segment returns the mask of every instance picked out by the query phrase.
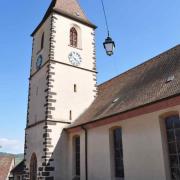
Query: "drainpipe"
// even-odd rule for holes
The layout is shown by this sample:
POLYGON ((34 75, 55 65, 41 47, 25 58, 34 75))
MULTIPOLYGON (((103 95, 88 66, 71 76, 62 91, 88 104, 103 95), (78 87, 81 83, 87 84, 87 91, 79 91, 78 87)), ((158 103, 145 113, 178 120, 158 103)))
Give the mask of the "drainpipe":
POLYGON ((83 126, 80 127, 84 130, 85 134, 85 180, 88 180, 88 133, 87 129, 83 126))

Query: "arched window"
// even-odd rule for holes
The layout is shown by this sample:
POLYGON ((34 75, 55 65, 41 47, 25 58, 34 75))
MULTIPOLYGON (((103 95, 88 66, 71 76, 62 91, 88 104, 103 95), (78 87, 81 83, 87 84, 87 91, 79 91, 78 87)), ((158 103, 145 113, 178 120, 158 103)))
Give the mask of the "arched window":
POLYGON ((33 153, 31 157, 30 164, 30 180, 37 180, 37 158, 35 153, 33 153))
POLYGON ((117 128, 113 130, 113 146, 114 162, 114 170, 115 178, 120 178, 120 179, 122 178, 123 180, 124 176, 124 170, 123 157, 123 153, 122 136, 122 130, 121 128, 117 128))
POLYGON ((78 178, 80 175, 80 136, 76 136, 75 138, 74 136, 74 154, 75 164, 74 162, 75 168, 75 174, 78 178))
POLYGON ((167 136, 167 140, 169 152, 169 156, 170 166, 172 180, 175 180, 180 179, 180 119, 178 115, 173 115, 175 116, 170 116, 166 118, 165 119, 166 128, 167 136))
POLYGON ((44 34, 43 32, 41 39, 41 51, 44 47, 44 34))
POLYGON ((73 26, 70 30, 70 45, 74 47, 77 47, 78 43, 78 35, 77 31, 73 26))

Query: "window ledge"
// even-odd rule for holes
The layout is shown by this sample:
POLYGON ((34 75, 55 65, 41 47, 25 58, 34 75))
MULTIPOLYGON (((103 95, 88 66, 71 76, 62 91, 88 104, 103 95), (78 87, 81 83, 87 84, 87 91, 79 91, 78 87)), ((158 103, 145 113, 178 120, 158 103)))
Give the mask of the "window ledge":
POLYGON ((80 180, 80 176, 76 176, 72 179, 75 180, 80 180))
POLYGON ((116 178, 113 180, 124 180, 124 178, 116 178))
POLYGON ((79 50, 81 50, 83 49, 79 47, 75 47, 69 44, 68 46, 79 50))

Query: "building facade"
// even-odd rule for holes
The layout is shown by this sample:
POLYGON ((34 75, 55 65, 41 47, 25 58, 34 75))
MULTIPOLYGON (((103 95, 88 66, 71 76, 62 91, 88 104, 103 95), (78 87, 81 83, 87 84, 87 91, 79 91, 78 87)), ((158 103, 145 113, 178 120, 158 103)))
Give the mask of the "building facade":
POLYGON ((78 3, 74 0, 58 0, 52 2, 42 21, 32 34, 33 40, 33 45, 30 76, 28 110, 27 120, 25 150, 25 156, 26 172, 25 179, 34 179, 33 171, 37 174, 37 178, 54 179, 63 179, 67 176, 67 172, 65 168, 67 163, 67 134, 63 132, 63 129, 73 122, 81 114, 85 111, 94 100, 97 94, 96 75, 95 40, 95 25, 91 24, 85 16, 78 3))
POLYGON ((180 122, 180 45, 98 86, 96 83, 96 63, 95 32, 96 26, 91 23, 87 18, 76 0, 53 0, 41 22, 32 34, 33 40, 31 67, 30 74, 27 125, 25 135, 25 169, 23 179, 28 180, 103 180, 180 180, 180 159, 179 155, 180 149, 180 134, 179 130, 180 122))

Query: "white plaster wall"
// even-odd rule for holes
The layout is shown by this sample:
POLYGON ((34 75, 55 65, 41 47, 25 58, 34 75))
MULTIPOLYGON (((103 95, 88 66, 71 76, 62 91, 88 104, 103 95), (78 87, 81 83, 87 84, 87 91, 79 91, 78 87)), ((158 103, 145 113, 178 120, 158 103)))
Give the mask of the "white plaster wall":
POLYGON ((38 30, 34 35, 33 39, 34 39, 33 47, 32 58, 32 65, 31 74, 35 73, 37 69, 36 68, 36 62, 39 55, 42 55, 43 59, 43 65, 49 58, 49 54, 50 40, 50 36, 51 20, 51 15, 38 30), (41 50, 40 51, 41 47, 41 39, 43 32, 44 34, 44 48, 41 50))
POLYGON ((109 180, 111 179, 110 162, 110 157, 109 138, 109 131, 108 127, 105 128, 103 127, 97 129, 95 129, 97 128, 89 130, 88 135, 88 161, 89 179, 98 180, 109 180))
POLYGON ((54 70, 55 75, 53 75, 53 79, 54 79, 52 91, 57 93, 56 99, 56 103, 53 104, 56 110, 52 112, 53 119, 59 121, 66 121, 66 122, 70 120, 70 111, 72 111, 72 122, 83 113, 90 105, 93 101, 96 95, 96 73, 77 68, 73 66, 68 66, 72 64, 70 64, 68 56, 69 56, 70 52, 75 51, 79 53, 83 59, 81 64, 79 67, 88 69, 89 70, 93 70, 95 61, 94 46, 94 29, 93 29, 82 24, 74 21, 68 18, 66 18, 57 14, 54 14, 55 20, 53 24, 55 31, 53 34, 55 41, 53 45, 54 46, 53 50, 54 54, 54 60, 60 63, 53 64, 54 70), (72 26, 77 26, 82 35, 79 34, 80 39, 81 43, 80 48, 74 48, 69 46, 70 40, 70 30, 72 26), (77 86, 77 93, 74 92, 74 84, 78 85, 77 86))
POLYGON ((44 146, 43 143, 43 138, 44 128, 43 130, 44 123, 37 125, 31 128, 26 130, 27 137, 26 138, 27 142, 27 146, 28 150, 25 152, 27 153, 26 156, 26 164, 29 169, 30 167, 30 162, 32 154, 35 153, 37 157, 37 161, 38 167, 41 167, 42 165, 42 158, 40 157, 44 156, 43 151, 44 146))
POLYGON ((133 119, 128 122, 124 122, 124 125, 122 122, 123 133, 124 157, 125 175, 127 180, 136 179, 141 180, 145 179, 150 180, 150 179, 159 180, 163 180, 167 177, 165 177, 163 154, 161 134, 160 129, 159 118, 155 113, 153 114, 149 114, 138 118, 133 120, 133 119))
POLYGON ((79 69, 73 67, 60 64, 54 64, 56 65, 52 65, 56 68, 54 70, 55 74, 53 78, 55 79, 53 86, 52 91, 57 93, 56 99, 56 103, 54 103, 55 109, 57 110, 52 112, 53 118, 54 120, 63 121, 69 121, 69 115, 70 109, 72 112, 72 121, 73 121, 79 116, 87 109, 94 99, 94 97, 96 94, 95 90, 97 90, 95 86, 96 82, 93 77, 93 74, 94 73, 79 69), (77 86, 77 92, 74 92, 74 84, 78 85, 77 86))
POLYGON ((80 179, 84 180, 85 178, 85 134, 83 130, 82 131, 75 133, 70 134, 68 143, 68 164, 67 168, 68 174, 67 178, 68 180, 72 180, 75 176, 75 169, 74 162, 75 164, 74 160, 75 156, 73 150, 74 149, 73 145, 73 141, 75 136, 80 136, 80 150, 81 158, 80 156, 81 166, 81 172, 80 179))
MULTIPOLYGON (((106 125, 99 127, 93 128, 88 130, 88 164, 89 180, 115 180, 114 176, 113 163, 113 157, 110 152, 111 152, 110 146, 111 142, 109 133, 111 128, 120 126, 122 129, 123 151, 124 155, 124 162, 125 180, 170 180, 170 174, 168 160, 167 151, 167 147, 165 148, 166 141, 164 137, 165 132, 162 132, 161 123, 165 123, 160 121, 160 116, 167 112, 172 112, 176 111, 180 113, 180 106, 175 106, 177 107, 170 108, 155 112, 133 118, 106 125)), ((69 142, 70 155, 69 162, 69 172, 72 172, 73 163, 72 158, 72 138, 74 133, 69 135, 71 142, 69 142)), ((84 163, 82 161, 81 168, 81 172, 85 171, 84 167, 84 163)), ((84 147, 83 138, 81 140, 81 145, 83 149, 84 147)), ((82 150, 81 157, 82 158, 86 157, 82 150)), ((67 179, 71 180, 71 176, 67 179)), ((75 134, 81 133, 82 131, 75 134)))
POLYGON ((67 141, 68 143, 67 136, 67 132, 66 134, 63 130, 63 128, 67 126, 66 124, 58 123, 54 126, 49 126, 50 129, 52 129, 52 134, 51 132, 50 136, 52 139, 52 145, 55 147, 51 148, 51 150, 53 153, 52 158, 55 160, 51 162, 51 166, 55 167, 55 171, 50 173, 52 174, 50 175, 54 176, 55 179, 60 180, 67 180, 67 173, 68 175, 67 166, 67 161, 68 155, 67 150, 68 152, 67 141))
POLYGON ((44 105, 46 104, 46 100, 45 97, 47 94, 45 91, 46 87, 47 89, 47 84, 46 75, 47 67, 44 66, 43 68, 39 70, 39 71, 36 75, 32 77, 31 82, 30 96, 29 109, 29 125, 36 123, 39 121, 45 120, 45 109, 44 105))
POLYGON ((55 25, 56 27, 55 39, 56 39, 54 54, 54 60, 65 63, 70 64, 68 57, 70 53, 70 52, 74 51, 79 53, 80 54, 82 58, 82 62, 80 66, 81 67, 93 70, 94 65, 92 64, 94 63, 93 56, 94 44, 93 46, 94 39, 93 41, 94 36, 93 37, 92 33, 94 34, 94 29, 80 23, 74 21, 70 19, 56 14, 55 17, 57 18, 56 21, 55 25), (81 30, 81 37, 82 47, 78 49, 79 48, 74 48, 69 46, 70 44, 70 28, 73 26, 71 25, 75 25, 78 26, 81 30))

